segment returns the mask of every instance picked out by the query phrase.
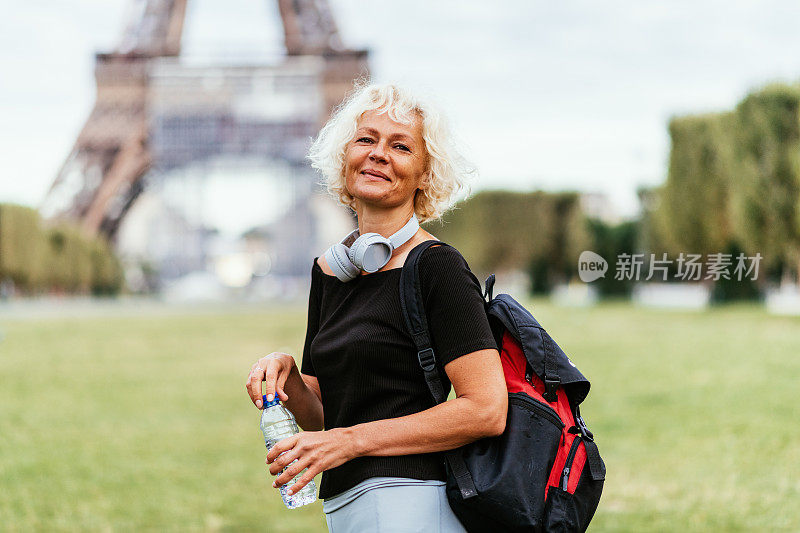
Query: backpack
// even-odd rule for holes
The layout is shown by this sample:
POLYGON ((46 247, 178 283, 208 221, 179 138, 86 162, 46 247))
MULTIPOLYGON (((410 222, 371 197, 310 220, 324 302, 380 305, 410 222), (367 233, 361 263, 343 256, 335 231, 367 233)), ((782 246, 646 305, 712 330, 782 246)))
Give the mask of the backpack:
MULTIPOLYGON (((447 473, 447 496, 452 509, 468 532, 554 532, 585 531, 599 503, 605 476, 605 467, 591 433, 580 415, 579 406, 588 394, 591 385, 531 314, 508 294, 492 295, 495 278, 492 274, 485 282, 484 305, 497 344, 508 391, 508 408, 506 428, 502 435, 483 439, 444 453, 447 473)), ((415 247, 408 255, 400 276, 400 302, 407 327, 417 349, 419 363, 436 404, 447 400, 429 335, 419 279, 418 264, 421 254, 432 245, 447 245, 439 241, 426 241, 415 247)))

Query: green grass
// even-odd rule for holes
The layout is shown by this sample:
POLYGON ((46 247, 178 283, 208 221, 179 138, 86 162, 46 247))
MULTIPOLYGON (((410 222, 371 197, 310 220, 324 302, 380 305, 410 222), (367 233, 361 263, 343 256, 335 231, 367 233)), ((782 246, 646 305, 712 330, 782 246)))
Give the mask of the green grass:
MULTIPOLYGON (((320 502, 293 512, 284 508, 263 463, 265 452, 257 423, 258 413, 244 393, 245 376, 255 358, 276 349, 299 354, 304 332, 305 309, 292 307, 260 312, 252 309, 235 312, 2 320, 0 351, 0 530, 19 531, 178 530, 234 530, 282 532, 326 531, 320 502)), ((621 304, 608 304, 589 309, 560 308, 537 300, 530 308, 594 384, 583 410, 607 464, 608 478, 591 531, 800 531, 800 430, 796 400, 800 382, 800 319, 767 316, 759 307, 731 307, 696 313, 644 310, 621 304)))

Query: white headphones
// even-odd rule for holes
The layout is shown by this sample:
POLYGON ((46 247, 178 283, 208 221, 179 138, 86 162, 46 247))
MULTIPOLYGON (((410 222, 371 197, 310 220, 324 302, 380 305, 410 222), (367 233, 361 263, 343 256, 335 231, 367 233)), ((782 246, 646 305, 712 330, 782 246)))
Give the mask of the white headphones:
POLYGON ((388 239, 377 233, 367 233, 360 236, 358 228, 349 234, 341 243, 334 244, 325 252, 324 256, 329 266, 339 280, 345 282, 355 279, 362 270, 372 274, 384 267, 390 259, 394 250, 406 243, 415 235, 419 228, 419 222, 414 214, 404 226, 399 231, 392 235, 388 239))

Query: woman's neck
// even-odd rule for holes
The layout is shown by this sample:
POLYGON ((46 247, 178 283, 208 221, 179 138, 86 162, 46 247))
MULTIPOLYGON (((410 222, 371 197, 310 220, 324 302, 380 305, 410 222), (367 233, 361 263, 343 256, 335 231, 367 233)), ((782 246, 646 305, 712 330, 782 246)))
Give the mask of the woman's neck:
POLYGON ((410 204, 391 209, 385 209, 377 210, 367 207, 357 208, 357 213, 359 233, 363 235, 367 233, 377 233, 387 238, 398 231, 409 221, 413 214, 413 205, 410 204))

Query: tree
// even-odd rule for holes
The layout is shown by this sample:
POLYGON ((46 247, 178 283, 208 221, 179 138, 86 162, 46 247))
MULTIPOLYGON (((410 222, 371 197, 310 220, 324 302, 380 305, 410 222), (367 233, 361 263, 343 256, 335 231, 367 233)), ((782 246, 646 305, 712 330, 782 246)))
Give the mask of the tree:
POLYGON ((580 252, 589 247, 590 239, 581 208, 579 194, 570 192, 565 193, 493 191, 483 191, 458 205, 456 209, 445 215, 443 223, 430 225, 427 229, 439 238, 457 247, 468 259, 472 268, 481 276, 492 272, 516 270, 529 273, 534 290, 547 292, 554 283, 567 280, 574 274, 580 252))
POLYGON ((42 257, 45 250, 45 246, 38 212, 30 208, 12 204, 0 204, 0 280, 10 279, 18 289, 28 292, 33 291, 41 281, 42 271, 42 257))
POLYGON ((732 172, 736 164, 732 136, 735 117, 731 112, 674 118, 669 123, 671 146, 667 181, 657 192, 648 229, 651 233, 651 241, 660 244, 659 251, 667 252, 671 257, 677 257, 680 252, 704 254, 718 252, 725 248, 732 238, 730 215, 730 201, 732 172))
POLYGON ((774 273, 800 274, 800 163, 800 88, 796 86, 773 85, 747 96, 737 107, 736 146, 738 161, 732 182, 733 190, 732 217, 737 237, 749 256, 759 252, 763 257, 763 268, 774 273))

